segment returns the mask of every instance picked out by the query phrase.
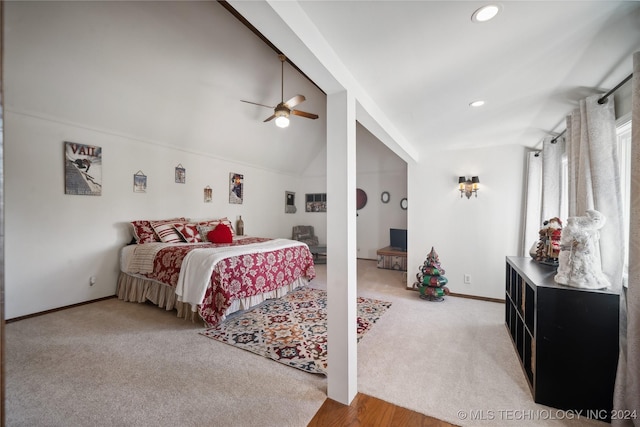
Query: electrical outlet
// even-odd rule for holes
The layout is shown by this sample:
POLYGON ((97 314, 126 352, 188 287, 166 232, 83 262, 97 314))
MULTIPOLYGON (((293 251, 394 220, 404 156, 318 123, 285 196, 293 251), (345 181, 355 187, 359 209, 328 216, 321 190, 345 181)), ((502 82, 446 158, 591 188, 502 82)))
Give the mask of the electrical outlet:
POLYGON ((93 286, 96 282, 96 278, 95 276, 91 276, 89 280, 90 287, 91 286, 93 286))
POLYGON ((471 284, 471 275, 469 274, 464 274, 464 283, 467 284, 471 284))

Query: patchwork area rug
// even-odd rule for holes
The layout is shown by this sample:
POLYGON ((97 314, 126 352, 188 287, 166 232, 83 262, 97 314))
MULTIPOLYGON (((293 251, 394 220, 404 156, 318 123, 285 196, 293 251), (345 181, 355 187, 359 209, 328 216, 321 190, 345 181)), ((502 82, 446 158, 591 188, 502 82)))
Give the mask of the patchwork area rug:
MULTIPOLYGON (((327 364, 327 304, 326 291, 306 287, 302 287, 279 299, 268 300, 256 308, 231 317, 222 322, 216 327, 207 329, 200 333, 205 336, 249 351, 310 373, 326 374, 327 364)), ((358 342, 391 305, 390 302, 358 297, 357 332, 358 342)))

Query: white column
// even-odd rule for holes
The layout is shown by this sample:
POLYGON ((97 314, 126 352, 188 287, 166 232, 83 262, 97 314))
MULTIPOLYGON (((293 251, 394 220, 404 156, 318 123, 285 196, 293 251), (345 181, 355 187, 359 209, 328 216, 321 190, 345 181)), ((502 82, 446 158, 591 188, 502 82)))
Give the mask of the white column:
POLYGON ((357 323, 356 216, 356 134, 355 99, 350 93, 344 91, 327 95, 327 256, 328 340, 328 397, 346 405, 350 404, 357 392, 357 323))

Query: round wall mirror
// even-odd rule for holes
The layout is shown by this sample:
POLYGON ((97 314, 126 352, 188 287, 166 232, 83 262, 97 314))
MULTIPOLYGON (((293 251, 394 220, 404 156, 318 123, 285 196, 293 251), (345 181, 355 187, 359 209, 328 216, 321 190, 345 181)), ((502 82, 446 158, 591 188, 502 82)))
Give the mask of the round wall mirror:
POLYGON ((400 205, 403 210, 407 210, 408 205, 407 198, 403 198, 400 202, 400 205))
POLYGON ((390 200, 390 196, 389 192, 385 191, 381 193, 381 199, 382 203, 388 203, 390 200))
POLYGON ((367 195, 362 189, 358 188, 356 189, 357 197, 357 207, 356 205, 357 211, 361 209, 366 205, 367 201, 367 195))

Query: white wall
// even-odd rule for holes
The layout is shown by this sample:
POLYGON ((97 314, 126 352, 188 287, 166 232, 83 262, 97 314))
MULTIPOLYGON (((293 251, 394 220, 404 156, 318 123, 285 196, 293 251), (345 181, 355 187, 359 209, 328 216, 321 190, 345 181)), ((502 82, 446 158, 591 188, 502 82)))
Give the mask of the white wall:
POLYGON ((449 282, 448 286, 452 292, 485 297, 504 299, 504 281, 505 257, 518 254, 522 213, 525 148, 517 146, 505 146, 473 150, 446 151, 421 155, 420 163, 409 164, 409 239, 408 260, 409 286, 432 247, 436 250, 449 282), (458 189, 458 176, 480 176, 480 189, 477 197, 461 198, 458 189), (468 285, 463 283, 463 274, 470 274, 473 282, 468 285))
POLYGON ((83 127, 7 112, 5 119, 5 233, 6 315, 7 319, 111 295, 115 293, 119 249, 131 240, 129 221, 139 219, 161 219, 176 216, 207 218, 226 216, 234 221, 241 214, 245 224, 245 234, 268 237, 289 237, 297 214, 284 214, 285 190, 302 192, 299 181, 288 175, 166 147, 83 127), (103 150, 103 192, 101 196, 64 195, 63 140, 101 146, 103 150), (239 205, 228 204, 228 180, 230 171, 244 174, 244 203, 239 205), (140 169, 148 176, 147 193, 133 193, 133 175, 140 169), (186 169, 186 184, 175 184, 174 169, 180 162, 186 169), (213 203, 203 203, 203 190, 208 184, 213 190, 213 203), (97 278, 95 286, 88 286, 91 275, 97 278))
POLYGON ((407 229, 407 211, 400 208, 400 199, 407 197, 407 164, 362 126, 357 125, 357 187, 363 190, 367 195, 367 203, 362 209, 358 210, 357 227, 358 257, 366 259, 377 259, 376 250, 389 245, 389 228, 396 228, 407 229), (384 190, 390 193, 390 200, 387 204, 381 202, 381 194, 384 190))
POLYGON ((327 214, 323 212, 305 212, 305 194, 327 193, 326 173, 327 167, 327 152, 326 145, 307 167, 301 176, 297 178, 300 186, 304 190, 296 194, 297 212, 294 217, 295 225, 312 225, 320 243, 326 245, 327 239, 327 214))
MULTIPOLYGON (((376 259, 376 250, 389 245, 389 228, 407 228, 407 211, 400 208, 400 200, 407 195, 407 164, 357 122, 356 129, 357 169, 356 174, 357 186, 366 192, 368 198, 366 206, 357 212, 357 252, 359 258, 376 259), (382 191, 388 191, 392 197, 388 204, 382 203, 380 198, 382 191)), ((296 219, 300 224, 313 225, 321 243, 326 243, 326 213, 305 213, 303 201, 305 193, 319 193, 326 192, 326 150, 323 150, 308 167, 301 178, 305 191, 295 197, 301 202, 296 219)), ((328 210, 331 205, 331 195, 328 193, 328 210)))

